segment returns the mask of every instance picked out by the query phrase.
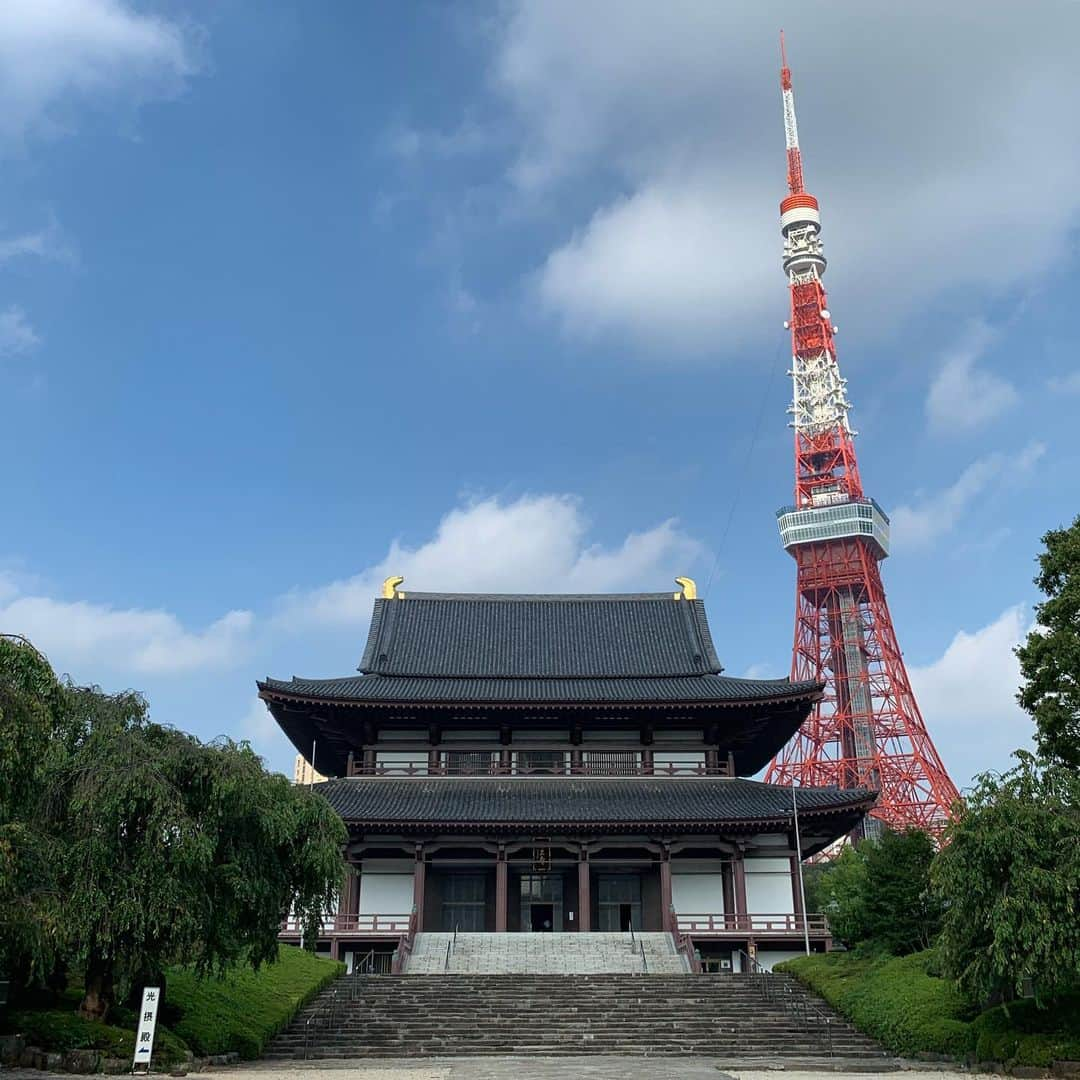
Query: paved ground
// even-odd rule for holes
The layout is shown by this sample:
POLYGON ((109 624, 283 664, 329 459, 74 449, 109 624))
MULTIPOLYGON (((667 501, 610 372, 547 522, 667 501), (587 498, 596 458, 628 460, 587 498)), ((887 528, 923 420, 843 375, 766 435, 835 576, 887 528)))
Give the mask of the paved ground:
MULTIPOLYGON (((248 1080, 313 1080, 310 1072, 331 1072, 337 1075, 323 1080, 579 1080, 748 1080, 782 1080, 775 1069, 741 1069, 736 1063, 701 1057, 672 1058, 608 1057, 588 1056, 559 1058, 519 1057, 494 1057, 439 1059, 424 1062, 406 1061, 320 1061, 284 1067, 278 1062, 260 1063, 222 1071, 249 1074, 248 1080)), ((845 1069, 840 1075, 823 1063, 822 1067, 797 1071, 777 1064, 777 1069, 783 1069, 783 1080, 816 1080, 821 1077, 837 1080, 882 1080, 880 1070, 865 1072, 845 1069)), ((908 1070, 904 1079, 942 1080, 942 1069, 908 1070)), ((991 1080, 978 1074, 965 1073, 966 1080, 991 1080)))

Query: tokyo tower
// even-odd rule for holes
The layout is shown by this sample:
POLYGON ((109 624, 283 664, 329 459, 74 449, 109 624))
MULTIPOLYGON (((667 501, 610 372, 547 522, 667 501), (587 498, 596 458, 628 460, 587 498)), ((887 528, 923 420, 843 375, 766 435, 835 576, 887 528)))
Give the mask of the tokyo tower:
POLYGON ((781 541, 797 566, 796 605, 792 679, 824 681, 824 695, 797 733, 770 764, 765 779, 771 783, 873 788, 879 792, 878 802, 860 835, 875 835, 883 827, 901 830, 913 826, 937 835, 946 824, 958 794, 930 738, 913 695, 885 597, 879 564, 888 554, 889 520, 877 503, 864 495, 857 464, 845 380, 840 374, 834 342, 835 331, 821 280, 825 270, 818 199, 805 190, 791 79, 781 34, 781 80, 789 194, 780 204, 784 270, 790 280, 792 357, 795 476, 794 504, 777 512, 781 541))

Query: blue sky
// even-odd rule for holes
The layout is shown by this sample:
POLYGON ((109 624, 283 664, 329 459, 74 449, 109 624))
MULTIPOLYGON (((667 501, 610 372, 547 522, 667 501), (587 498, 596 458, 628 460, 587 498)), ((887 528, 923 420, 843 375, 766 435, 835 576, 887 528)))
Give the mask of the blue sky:
POLYGON ((894 519, 893 555, 883 567, 893 616, 930 729, 958 785, 983 768, 1003 768, 1030 728, 1012 700, 1018 676, 1010 648, 1031 625, 1038 537, 1080 511, 1075 425, 1080 403, 1075 324, 1080 148, 1072 134, 1079 97, 1073 72, 1080 8, 1053 0, 1023 11, 973 4, 872 14, 854 0, 809 13, 805 6, 684 3, 400 4, 10 0, 0 12, 0 405, 8 450, 0 559, 0 631, 27 634, 74 679, 145 690, 156 718, 200 734, 250 738, 275 768, 291 768, 291 752, 253 696, 257 676, 344 675, 357 664, 376 583, 395 570, 416 590, 666 590, 677 573, 695 576, 706 596, 719 651, 730 673, 784 675, 789 667, 794 569, 777 542, 774 513, 792 489, 786 304, 775 208, 785 189, 775 32, 787 30, 808 186, 822 201, 829 290, 865 486, 894 519))

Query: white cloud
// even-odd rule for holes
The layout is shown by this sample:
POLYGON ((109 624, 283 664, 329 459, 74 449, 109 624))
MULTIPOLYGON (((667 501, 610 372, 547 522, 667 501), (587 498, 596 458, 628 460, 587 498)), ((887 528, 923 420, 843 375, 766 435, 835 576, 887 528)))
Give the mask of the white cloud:
POLYGON ((372 601, 384 579, 394 573, 406 576, 405 590, 515 592, 600 592, 631 588, 663 589, 671 578, 687 569, 701 554, 701 545, 679 530, 675 521, 668 520, 647 531, 631 533, 614 549, 587 543, 588 523, 577 500, 567 495, 526 495, 508 503, 491 496, 452 510, 442 518, 432 539, 412 549, 394 541, 385 559, 354 576, 311 590, 294 592, 282 600, 280 620, 284 625, 323 624, 362 624, 370 617, 372 601))
POLYGON ((952 778, 961 787, 976 773, 989 769, 1004 769, 1010 766, 1009 756, 1013 750, 1031 743, 1032 722, 1014 700, 1021 681, 1019 663, 1013 652, 1030 628, 1022 604, 1007 608, 993 623, 973 632, 959 631, 940 658, 926 666, 909 668, 909 674, 925 721, 939 751, 947 761, 962 762, 967 773, 952 778))
POLYGON ((70 129, 74 102, 130 108, 150 100, 173 97, 181 91, 195 67, 191 34, 177 21, 139 12, 126 0, 6 0, 0 7, 0 139, 19 140, 31 133, 54 134, 70 129))
POLYGON ((15 304, 0 312, 0 356, 23 354, 39 344, 41 339, 27 319, 24 311, 15 304))
POLYGON ((976 365, 997 337, 996 333, 983 322, 977 322, 970 327, 962 340, 945 356, 942 366, 932 381, 926 401, 926 412, 930 429, 938 434, 973 430, 994 419, 1017 403, 1019 396, 1011 383, 994 373, 979 369, 976 365))
POLYGON ((98 670, 147 674, 174 674, 232 666, 246 654, 254 619, 249 611, 232 611, 200 630, 187 630, 174 614, 161 610, 121 609, 79 601, 62 601, 47 596, 19 594, 10 577, 0 593, 0 632, 22 634, 48 655, 58 669, 70 671, 74 677, 96 679, 98 670))
POLYGON ((953 484, 942 490, 922 498, 917 505, 900 505, 890 513, 891 535, 894 549, 926 546, 954 529, 978 498, 996 485, 1015 481, 1026 475, 1046 452, 1045 444, 1033 441, 1017 455, 994 453, 977 460, 967 467, 953 484))
POLYGON ((47 225, 39 230, 0 239, 0 264, 20 258, 28 257, 70 263, 74 263, 77 259, 74 247, 64 233, 55 217, 51 217, 47 225))
MULTIPOLYGON (((1080 27, 1080 6, 1060 0, 1029 10, 997 4, 943 15, 939 4, 919 0, 893 12, 848 0, 818 10, 725 5, 708 0, 621 0, 516 2, 505 4, 493 38, 490 81, 516 147, 507 177, 517 203, 535 209, 574 206, 579 219, 548 250, 534 279, 539 298, 572 334, 628 339, 676 357, 680 350, 735 352, 729 347, 785 315, 776 204, 785 192, 783 141, 778 92, 776 25, 784 22, 794 69, 808 185, 822 200, 834 306, 841 325, 885 333, 917 306, 967 285, 990 293, 1043 272, 1062 256, 1080 204, 1073 178, 1080 167, 1080 143, 1060 136, 1071 128, 1076 98, 1072 47, 1080 27)), ((423 139, 409 140, 410 153, 423 153, 423 139)))

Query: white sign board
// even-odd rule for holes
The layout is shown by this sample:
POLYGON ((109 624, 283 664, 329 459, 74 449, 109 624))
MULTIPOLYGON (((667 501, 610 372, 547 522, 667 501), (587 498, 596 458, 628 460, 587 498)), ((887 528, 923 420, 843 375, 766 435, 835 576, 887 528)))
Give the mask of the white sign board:
POLYGON ((136 1037, 133 1065, 133 1071, 141 1067, 148 1072, 152 1051, 158 1007, 161 995, 160 987, 146 987, 144 989, 136 1037))

